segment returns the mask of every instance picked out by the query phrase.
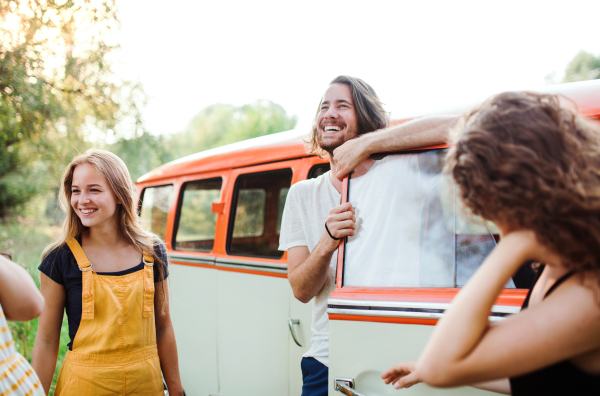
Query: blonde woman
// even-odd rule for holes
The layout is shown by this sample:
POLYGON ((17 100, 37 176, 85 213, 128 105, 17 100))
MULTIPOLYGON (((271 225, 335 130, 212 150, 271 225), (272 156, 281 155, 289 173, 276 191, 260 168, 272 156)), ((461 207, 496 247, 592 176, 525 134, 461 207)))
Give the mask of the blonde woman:
POLYGON ((134 196, 134 190, 126 165, 115 155, 107 151, 91 149, 74 158, 63 174, 60 197, 62 206, 66 213, 63 234, 59 240, 47 247, 42 255, 41 272, 41 291, 46 301, 46 307, 40 318, 34 349, 32 365, 36 369, 45 390, 49 390, 56 364, 63 313, 66 309, 69 326, 69 348, 57 382, 55 395, 163 395, 161 370, 171 395, 183 395, 179 374, 176 342, 168 308, 167 271, 168 262, 164 246, 156 236, 143 230, 139 223, 134 196))

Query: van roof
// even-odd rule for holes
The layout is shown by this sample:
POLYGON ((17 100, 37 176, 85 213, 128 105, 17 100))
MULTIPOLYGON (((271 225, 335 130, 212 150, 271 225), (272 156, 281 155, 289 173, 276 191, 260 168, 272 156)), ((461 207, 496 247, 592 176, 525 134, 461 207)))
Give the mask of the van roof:
MULTIPOLYGON (((304 140, 308 138, 308 130, 292 130, 251 139, 196 153, 165 164, 149 172, 138 179, 137 183, 152 181, 178 176, 222 169, 235 168, 310 156, 306 151, 304 140)), ((533 91, 544 93, 560 94, 574 101, 583 115, 587 117, 600 118, 600 80, 587 81, 547 86, 533 91)), ((445 114, 452 113, 460 114, 478 103, 472 103, 444 112, 445 114)), ((423 116, 439 114, 439 111, 418 115, 423 116)), ((398 120, 399 123, 407 120, 398 120)))
POLYGON ((303 140, 307 138, 309 134, 304 130, 292 130, 284 132, 276 133, 239 142, 196 153, 165 164, 149 172, 138 179, 138 183, 178 176, 222 169, 235 168, 308 156, 303 140))

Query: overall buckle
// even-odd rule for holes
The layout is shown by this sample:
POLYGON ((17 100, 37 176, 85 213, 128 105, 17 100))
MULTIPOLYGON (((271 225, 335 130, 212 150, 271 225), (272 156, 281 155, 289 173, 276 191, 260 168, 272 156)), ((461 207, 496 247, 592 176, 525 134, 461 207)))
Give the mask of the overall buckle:
POLYGON ((154 263, 152 262, 148 262, 144 259, 143 258, 143 263, 148 266, 151 267, 155 266, 154 265, 154 263))

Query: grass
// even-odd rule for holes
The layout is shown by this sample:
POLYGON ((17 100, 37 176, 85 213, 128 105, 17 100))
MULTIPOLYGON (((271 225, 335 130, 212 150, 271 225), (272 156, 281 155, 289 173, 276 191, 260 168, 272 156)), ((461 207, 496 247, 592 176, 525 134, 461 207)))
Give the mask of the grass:
MULTIPOLYGON (((39 272, 37 268, 40 262, 40 256, 45 246, 56 239, 60 234, 60 228, 55 226, 41 224, 37 219, 27 219, 20 216, 13 219, 0 223, 0 252, 12 254, 13 260, 21 265, 29 272, 39 288, 39 272)), ((32 352, 38 325, 38 319, 27 322, 9 322, 9 326, 12 333, 17 351, 23 355, 31 363, 32 352)), ((65 315, 61 329, 59 355, 49 396, 53 395, 55 386, 67 349, 67 345, 69 341, 67 320, 65 315)))

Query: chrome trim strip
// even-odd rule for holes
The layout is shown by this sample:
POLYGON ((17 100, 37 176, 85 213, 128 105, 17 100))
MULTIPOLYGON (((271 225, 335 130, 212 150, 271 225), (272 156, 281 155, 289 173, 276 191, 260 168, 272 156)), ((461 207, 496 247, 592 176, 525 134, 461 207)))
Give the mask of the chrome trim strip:
POLYGON ((330 299, 328 301, 328 305, 342 305, 349 306, 372 307, 409 308, 434 309, 446 309, 451 305, 448 303, 432 303, 428 302, 394 301, 360 300, 336 299, 330 299))
MULTIPOLYGON (((425 309, 439 309, 443 310, 447 309, 450 305, 449 303, 410 302, 400 301, 385 301, 334 299, 328 299, 328 305, 362 307, 369 308, 373 307, 392 308, 402 308, 425 309)), ((520 312, 521 308, 513 306, 507 306, 495 305, 491 308, 493 313, 510 314, 514 314, 520 312)), ((354 312, 363 310, 353 309, 354 312)), ((365 309, 367 312, 371 310, 365 309)))
POLYGON ((216 263, 217 267, 232 268, 243 269, 257 271, 276 273, 283 274, 287 274, 287 264, 279 263, 245 260, 241 259, 225 258, 217 258, 216 263))
POLYGON ((287 268, 285 269, 270 266, 266 263, 261 263, 259 262, 253 265, 237 263, 221 262, 217 261, 216 265, 217 267, 226 268, 244 269, 248 270, 275 273, 283 274, 287 274, 287 268))
POLYGON ((242 259, 226 258, 217 258, 216 261, 217 264, 243 265, 250 266, 254 266, 267 267, 275 269, 281 269, 287 271, 287 264, 270 262, 266 262, 247 260, 242 259))
MULTIPOLYGON (((416 312, 390 311, 366 310, 327 308, 327 314, 335 314, 357 316, 366 316, 387 317, 402 318, 425 319, 440 319, 443 317, 443 313, 416 312)), ((501 321, 505 317, 490 316, 488 321, 493 322, 501 321)))
POLYGON ((213 257, 200 256, 190 255, 174 254, 170 253, 168 258, 172 261, 177 261, 186 263, 201 264, 215 265, 215 258, 213 257))

